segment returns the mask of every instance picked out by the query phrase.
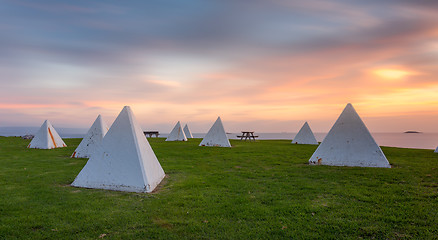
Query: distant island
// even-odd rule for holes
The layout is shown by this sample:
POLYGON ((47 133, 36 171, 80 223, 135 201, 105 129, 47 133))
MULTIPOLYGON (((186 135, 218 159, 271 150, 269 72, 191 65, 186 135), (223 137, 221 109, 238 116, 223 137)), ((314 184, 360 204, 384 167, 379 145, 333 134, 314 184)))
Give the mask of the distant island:
POLYGON ((406 131, 403 133, 421 133, 423 132, 415 131, 406 131))

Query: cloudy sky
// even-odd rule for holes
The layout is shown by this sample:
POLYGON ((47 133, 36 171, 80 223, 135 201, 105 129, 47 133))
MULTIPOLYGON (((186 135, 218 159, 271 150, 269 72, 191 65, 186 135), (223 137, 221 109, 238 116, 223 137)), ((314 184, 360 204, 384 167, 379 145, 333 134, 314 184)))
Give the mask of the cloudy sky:
POLYGON ((290 0, 227 0, 93 1, 50 1, 0 0, 0 126, 39 126, 47 118, 57 127, 88 128, 100 113, 110 125, 124 105, 130 105, 143 129, 169 132, 178 119, 184 123, 188 122, 193 132, 206 132, 217 116, 221 116, 227 131, 253 130, 257 132, 297 132, 306 120, 315 132, 327 132, 347 103, 351 102, 372 132, 394 132, 410 130, 438 133, 438 1, 419 0, 415 1, 290 0))

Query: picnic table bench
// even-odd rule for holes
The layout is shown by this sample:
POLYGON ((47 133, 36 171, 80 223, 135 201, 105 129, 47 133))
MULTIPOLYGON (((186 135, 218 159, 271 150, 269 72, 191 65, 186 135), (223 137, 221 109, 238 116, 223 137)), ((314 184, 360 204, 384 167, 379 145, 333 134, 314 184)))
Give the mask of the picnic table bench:
POLYGON ((246 140, 245 141, 249 139, 249 141, 255 141, 255 139, 259 136, 254 136, 254 132, 252 131, 241 131, 242 135, 239 135, 236 137, 240 138, 241 142, 242 140, 246 140))
POLYGON ((158 139, 159 133, 159 131, 144 131, 144 133, 146 137, 151 137, 155 135, 158 139))

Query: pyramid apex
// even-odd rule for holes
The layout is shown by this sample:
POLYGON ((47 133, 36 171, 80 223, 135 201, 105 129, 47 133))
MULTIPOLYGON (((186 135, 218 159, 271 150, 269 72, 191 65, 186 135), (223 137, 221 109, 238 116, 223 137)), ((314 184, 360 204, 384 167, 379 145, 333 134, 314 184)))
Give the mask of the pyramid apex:
POLYGON ((344 109, 344 110, 342 111, 347 113, 347 115, 350 115, 354 112, 357 116, 357 113, 355 109, 351 103, 348 103, 344 109))
POLYGON ((124 106, 120 113, 119 114, 119 115, 123 113, 124 113, 131 117, 133 114, 132 110, 131 110, 130 106, 124 106))
POLYGON ((49 119, 45 120, 42 126, 45 126, 46 128, 53 127, 53 126, 49 120, 47 120, 49 119))

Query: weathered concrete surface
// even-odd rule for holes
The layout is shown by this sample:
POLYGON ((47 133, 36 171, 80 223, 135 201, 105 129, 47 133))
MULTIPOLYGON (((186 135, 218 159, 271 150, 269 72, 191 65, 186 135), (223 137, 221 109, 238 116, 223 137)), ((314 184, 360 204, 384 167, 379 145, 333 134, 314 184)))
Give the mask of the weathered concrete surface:
POLYGON ((217 118, 217 119, 201 142, 199 146, 208 146, 227 147, 231 147, 231 145, 229 141, 225 131, 220 117, 217 118))
POLYGON ((314 164, 341 166, 377 167, 390 168, 390 165, 384 154, 351 104, 349 102, 325 138, 310 158, 309 163, 314 164))
POLYGON ((107 189, 111 190, 135 192, 152 192, 165 176, 165 174, 160 164, 146 138, 140 126, 137 122, 130 108, 131 107, 125 106, 97 148, 87 163, 78 175, 71 186, 90 188, 107 189))
POLYGON ((108 127, 107 126, 103 121, 101 115, 98 115, 98 116, 94 122, 81 142, 73 153, 71 157, 74 158, 90 158, 92 153, 96 148, 96 146, 102 142, 103 138, 107 132, 108 131, 108 127))
POLYGON ((318 143, 308 123, 306 121, 305 123, 295 137, 292 142, 292 144, 305 144, 318 145, 318 143))
POLYGON ((28 148, 49 149, 51 149, 61 147, 65 147, 67 146, 53 127, 51 123, 47 120, 45 120, 45 121, 40 128, 28 146, 28 148))
POLYGON ((173 129, 168 136, 165 141, 187 141, 187 138, 184 132, 181 127, 180 121, 178 121, 176 125, 175 125, 173 129))

